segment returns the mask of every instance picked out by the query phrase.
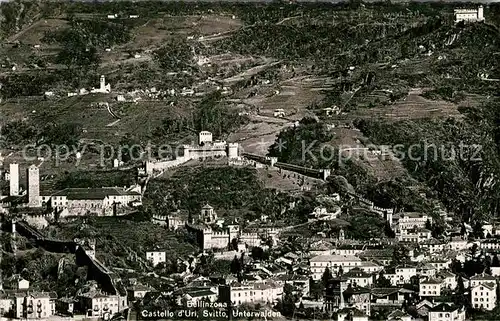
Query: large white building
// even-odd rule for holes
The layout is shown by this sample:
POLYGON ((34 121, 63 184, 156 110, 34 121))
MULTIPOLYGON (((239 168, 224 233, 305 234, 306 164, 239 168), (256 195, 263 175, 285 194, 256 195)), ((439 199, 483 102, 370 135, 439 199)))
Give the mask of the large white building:
POLYGON ((483 10, 483 6, 481 5, 476 9, 455 9, 454 12, 455 18, 455 22, 465 21, 468 22, 475 22, 484 21, 483 10))
POLYGON ((128 308, 128 303, 126 295, 125 296, 115 295, 108 295, 100 292, 96 290, 92 290, 78 296, 78 300, 81 308, 86 312, 86 317, 101 318, 105 318, 110 317, 128 308))
POLYGON ((282 299, 283 291, 283 286, 276 282, 270 281, 261 281, 263 282, 245 283, 240 283, 236 282, 226 286, 219 286, 219 298, 224 302, 231 301, 233 305, 239 305, 245 303, 253 304, 258 303, 264 304, 268 303, 273 304, 279 299, 282 299))
POLYGON ((48 319, 55 314, 55 297, 51 297, 50 293, 46 292, 38 292, 32 291, 30 292, 19 292, 14 295, 13 309, 16 318, 21 319, 48 319))
POLYGON ((142 197, 140 193, 135 191, 129 191, 122 188, 68 188, 52 194, 46 194, 41 196, 41 200, 42 204, 48 204, 52 207, 62 211, 60 216, 74 216, 90 214, 95 214, 100 216, 109 215, 113 215, 114 207, 119 208, 123 207, 135 202, 142 203, 142 197))
POLYGON ((398 228, 400 231, 403 230, 407 230, 417 228, 425 228, 427 222, 428 220, 431 224, 432 222, 432 218, 426 214, 414 212, 407 212, 399 214, 398 224, 398 228))
POLYGON ((465 321, 466 317, 465 310, 462 308, 444 303, 437 305, 429 310, 428 315, 428 321, 465 321))
POLYGON ((487 283, 482 283, 471 287, 471 302, 474 309, 483 309, 488 311, 493 310, 496 306, 497 297, 496 292, 497 287, 496 283, 492 282, 485 282, 487 283))
POLYGON ((428 278, 430 279, 420 281, 419 288, 419 293, 420 297, 438 297, 441 295, 441 291, 444 285, 442 280, 434 278, 428 278))
POLYGON ((427 229, 423 228, 413 228, 411 229, 401 229, 397 236, 399 241, 401 242, 420 243, 425 242, 431 239, 431 231, 427 229))
POLYGON ((406 284, 410 283, 412 277, 417 276, 417 268, 418 267, 414 266, 400 265, 402 266, 398 266, 395 268, 396 282, 397 285, 406 284))
POLYGON ((147 251, 146 254, 146 259, 148 260, 155 266, 161 263, 166 262, 166 252, 161 250, 156 250, 152 251, 147 251))
POLYGON ((335 274, 339 272, 339 268, 342 267, 343 272, 346 273, 351 269, 357 267, 361 267, 362 263, 361 259, 355 256, 343 255, 320 255, 310 259, 310 268, 313 280, 320 280, 326 268, 328 267, 331 273, 335 274))
POLYGON ((198 243, 203 250, 212 249, 222 249, 229 248, 234 241, 248 247, 261 246, 263 237, 270 236, 268 231, 262 230, 257 231, 253 230, 241 231, 239 224, 230 224, 224 225, 224 219, 219 219, 212 206, 206 204, 202 208, 199 216, 197 222, 190 222, 186 225, 188 229, 197 234, 197 239, 198 243))
POLYGON ((160 172, 183 164, 192 160, 200 160, 214 158, 221 158, 226 157, 230 160, 239 160, 239 143, 229 143, 225 141, 214 141, 212 133, 207 131, 201 131, 198 136, 198 144, 188 144, 182 146, 182 155, 176 150, 174 159, 170 160, 146 161, 145 164, 145 172, 148 176, 156 172, 160 172))
POLYGON ((497 299, 496 291, 497 287, 496 279, 490 275, 483 273, 474 276, 470 279, 471 293, 471 301, 473 308, 478 309, 491 310, 495 308, 497 299))

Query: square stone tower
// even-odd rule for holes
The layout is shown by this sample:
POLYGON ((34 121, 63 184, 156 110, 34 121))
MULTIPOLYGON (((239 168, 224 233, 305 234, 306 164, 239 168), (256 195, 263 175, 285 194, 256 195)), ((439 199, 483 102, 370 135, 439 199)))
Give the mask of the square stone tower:
POLYGON ((10 183, 10 196, 18 196, 19 194, 19 164, 15 163, 11 163, 10 166, 9 176, 11 177, 9 179, 10 183))
POLYGON ((39 168, 35 165, 31 165, 27 170, 27 188, 28 200, 29 206, 37 206, 39 205, 40 197, 40 193, 39 172, 39 168))

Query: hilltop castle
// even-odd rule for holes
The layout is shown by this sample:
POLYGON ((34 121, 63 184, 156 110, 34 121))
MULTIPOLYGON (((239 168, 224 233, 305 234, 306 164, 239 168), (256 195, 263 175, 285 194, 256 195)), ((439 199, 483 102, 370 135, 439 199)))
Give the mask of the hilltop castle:
POLYGON ((230 247, 233 242, 242 243, 250 247, 261 245, 261 238, 257 232, 241 232, 239 224, 229 224, 223 227, 224 220, 218 218, 216 213, 213 208, 209 204, 203 206, 196 222, 188 222, 186 225, 188 229, 196 234, 199 245, 203 250, 212 249, 226 249, 230 247), (217 225, 220 228, 216 228, 217 225))
POLYGON ((483 6, 481 5, 476 9, 456 9, 454 10, 455 20, 457 23, 461 21, 470 22, 476 22, 483 21, 485 20, 483 14, 483 6))
POLYGON ((26 191, 21 193, 19 185, 19 164, 15 163, 10 163, 8 178, 10 183, 9 197, 0 198, 1 207, 7 208, 14 204, 24 207, 34 208, 49 207, 55 210, 59 216, 66 216, 85 215, 89 213, 100 215, 113 215, 118 208, 129 205, 136 206, 142 204, 142 196, 138 190, 138 187, 129 189, 116 187, 88 188, 68 188, 58 191, 40 191, 40 175, 38 166, 32 165, 27 168, 27 176, 26 191))
POLYGON ((225 141, 214 141, 212 133, 207 131, 201 131, 198 136, 198 144, 184 145, 182 146, 183 156, 176 155, 175 159, 163 161, 145 161, 145 172, 149 175, 156 171, 163 171, 170 168, 178 166, 188 161, 198 159, 219 158, 226 157, 231 160, 239 159, 239 143, 228 143, 225 141))

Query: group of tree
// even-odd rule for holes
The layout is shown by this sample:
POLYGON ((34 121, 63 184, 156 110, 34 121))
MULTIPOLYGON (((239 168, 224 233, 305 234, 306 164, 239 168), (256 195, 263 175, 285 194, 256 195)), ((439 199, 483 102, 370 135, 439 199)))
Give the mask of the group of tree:
POLYGON ((47 32, 43 40, 48 43, 57 42, 61 44, 62 48, 58 54, 56 62, 66 65, 69 68, 78 67, 95 67, 101 62, 97 51, 112 47, 111 46, 128 42, 131 38, 130 28, 123 24, 97 19, 86 20, 70 17, 69 28, 47 32))
POLYGON ((3 139, 0 143, 14 145, 29 144, 33 144, 35 147, 43 145, 56 146, 66 146, 68 151, 72 151, 78 144, 81 134, 81 127, 75 123, 62 123, 58 124, 52 123, 48 123, 41 127, 36 125, 36 123, 24 120, 10 122, 1 128, 0 135, 3 139))

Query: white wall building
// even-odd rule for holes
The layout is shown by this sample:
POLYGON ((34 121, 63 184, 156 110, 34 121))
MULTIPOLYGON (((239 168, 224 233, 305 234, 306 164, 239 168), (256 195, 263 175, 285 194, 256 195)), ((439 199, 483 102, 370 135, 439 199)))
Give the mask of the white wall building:
POLYGON ((458 307, 454 306, 444 303, 442 303, 430 309, 428 315, 428 321, 465 321, 466 317, 465 310, 458 307))
POLYGON ((442 280, 436 279, 434 278, 430 278, 426 280, 422 280, 419 285, 419 293, 420 297, 439 297, 441 294, 441 290, 443 286, 443 284, 442 280))
POLYGON ((147 251, 146 254, 146 259, 152 262, 153 266, 156 266, 161 263, 166 262, 166 252, 164 251, 159 250, 157 251, 147 251))
POLYGON ((474 22, 485 21, 483 12, 484 8, 481 4, 477 9, 455 9, 454 12, 455 18, 455 22, 465 21, 468 22, 474 22))
POLYGON ((496 283, 490 282, 488 283, 482 283, 471 287, 471 302, 474 309, 482 309, 490 311, 493 310, 496 306, 497 297, 496 292, 497 287, 496 283))
POLYGON ((357 257, 353 256, 343 255, 320 255, 310 259, 310 267, 313 280, 320 280, 326 268, 328 267, 331 273, 334 274, 338 273, 340 267, 342 267, 343 272, 346 273, 351 269, 357 267, 361 267, 361 259, 357 257))
POLYGON ((429 216, 425 214, 413 212, 407 212, 399 214, 398 226, 399 230, 407 230, 415 228, 425 228, 427 220, 428 221, 432 224, 432 218, 429 216))
POLYGON ((412 266, 398 266, 395 268, 396 280, 396 284, 406 284, 410 283, 411 278, 417 275, 417 268, 412 266))
POLYGON ((239 305, 245 303, 269 303, 273 304, 279 299, 281 299, 283 294, 283 285, 272 281, 259 281, 261 282, 249 283, 240 283, 236 282, 226 286, 219 286, 219 298, 224 302, 226 302, 230 299, 233 305, 239 305))

